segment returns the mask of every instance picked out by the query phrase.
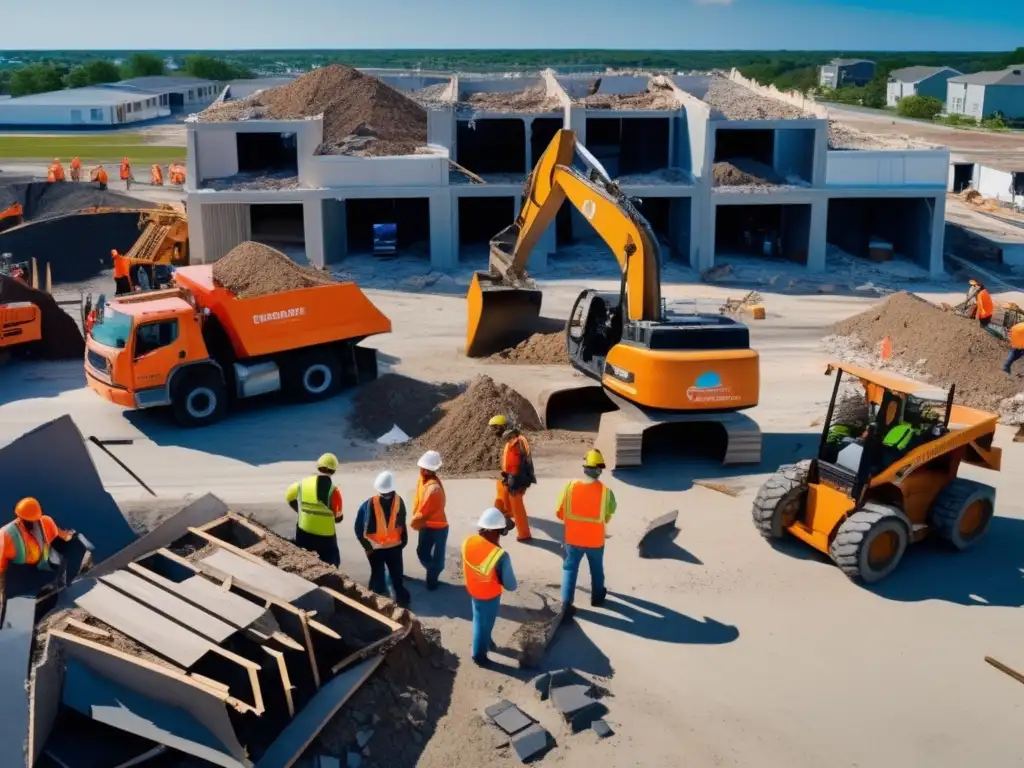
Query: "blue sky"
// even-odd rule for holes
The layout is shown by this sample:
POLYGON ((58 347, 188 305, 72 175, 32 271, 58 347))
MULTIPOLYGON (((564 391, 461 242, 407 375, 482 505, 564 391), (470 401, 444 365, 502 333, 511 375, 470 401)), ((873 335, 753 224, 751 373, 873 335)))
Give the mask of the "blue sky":
POLYGON ((0 0, 5 7, 0 32, 0 49, 123 49, 132 45, 144 49, 321 48, 542 48, 932 50, 1011 50, 1024 44, 1024 1, 972 2, 961 0, 511 0, 428 0, 176 0, 154 4, 130 0, 0 0))

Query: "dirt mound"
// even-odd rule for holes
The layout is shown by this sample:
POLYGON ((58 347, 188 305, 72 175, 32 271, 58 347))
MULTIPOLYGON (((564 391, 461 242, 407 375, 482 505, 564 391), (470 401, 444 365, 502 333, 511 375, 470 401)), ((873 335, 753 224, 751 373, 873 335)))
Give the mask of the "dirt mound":
POLYGON ((514 347, 503 350, 487 358, 496 362, 520 364, 557 364, 568 365, 570 361, 568 355, 564 333, 541 333, 535 334, 514 347))
POLYGON ((156 203, 111 191, 102 191, 91 185, 75 183, 54 183, 35 182, 24 184, 12 184, 0 187, 0 211, 16 203, 23 205, 25 221, 30 221, 99 208, 107 207, 148 209, 157 207, 156 203))
POLYGON ((371 438, 376 438, 386 433, 396 425, 412 438, 420 435, 433 425, 442 415, 439 405, 457 396, 463 389, 461 385, 447 383, 437 384, 426 382, 395 374, 386 374, 360 388, 354 398, 352 424, 358 431, 371 438))
POLYGON ((62 309, 50 295, 11 278, 0 276, 0 304, 8 303, 29 302, 40 308, 42 323, 42 340, 37 344, 27 344, 25 349, 14 347, 15 352, 35 355, 50 360, 83 359, 85 349, 84 339, 74 319, 62 309))
POLYGON ((326 274, 314 269, 298 265, 282 252, 261 243, 249 241, 240 244, 214 263, 212 271, 215 281, 241 298, 252 298, 292 290, 328 284, 333 282, 326 274))
POLYGON ((500 437, 487 427, 489 419, 496 414, 504 414, 521 429, 528 432, 541 429, 540 421, 534 409, 522 395, 506 386, 495 382, 489 376, 479 376, 472 381, 466 391, 441 406, 444 414, 434 425, 411 443, 408 447, 416 451, 438 450, 444 459, 444 474, 454 476, 494 470, 497 464, 502 443, 500 437))
POLYGON ((855 337, 862 343, 875 347, 887 336, 891 339, 895 359, 920 368, 937 384, 956 384, 956 400, 970 406, 995 410, 1002 399, 1012 397, 1022 390, 1021 377, 1008 377, 1002 370, 1008 351, 1008 346, 980 328, 976 322, 945 311, 912 294, 901 292, 890 297, 883 303, 836 325, 832 331, 838 336, 855 337))
POLYGON ((376 78, 344 65, 336 64, 314 70, 298 78, 294 82, 264 91, 241 101, 215 106, 203 113, 204 120, 231 120, 250 115, 279 119, 298 119, 323 114, 323 141, 318 154, 356 153, 371 156, 411 154, 427 143, 427 112, 420 104, 376 78))
POLYGON ((772 167, 754 160, 743 158, 735 158, 729 161, 717 162, 713 164, 714 184, 720 186, 777 185, 786 182, 772 167))

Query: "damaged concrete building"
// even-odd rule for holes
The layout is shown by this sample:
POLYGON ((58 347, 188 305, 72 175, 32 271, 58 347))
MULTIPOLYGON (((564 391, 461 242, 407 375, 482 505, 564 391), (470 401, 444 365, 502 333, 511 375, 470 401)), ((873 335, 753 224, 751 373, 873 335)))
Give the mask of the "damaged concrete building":
MULTIPOLYGON (((426 131, 416 148, 399 155, 363 156, 358 138, 325 153, 323 118, 313 115, 283 120, 243 111, 235 119, 210 121, 200 115, 189 124, 189 200, 193 260, 214 261, 245 239, 258 239, 303 250, 312 265, 336 265, 349 254, 371 252, 373 224, 396 223, 399 252, 422 255, 436 269, 452 269, 462 261, 480 265, 489 239, 516 218, 526 177, 558 128, 570 128, 639 206, 660 239, 663 256, 705 271, 723 258, 742 255, 787 259, 824 272, 830 247, 861 257, 891 251, 937 274, 942 268, 947 151, 931 149, 881 150, 845 149, 830 139, 829 121, 757 94, 721 75, 565 74, 547 70, 534 74, 488 75, 381 72, 376 76, 426 109, 426 131), (278 174, 273 184, 245 182, 251 174, 278 174)), ((566 207, 535 249, 530 268, 539 272, 560 246, 594 237, 586 220, 566 207)))

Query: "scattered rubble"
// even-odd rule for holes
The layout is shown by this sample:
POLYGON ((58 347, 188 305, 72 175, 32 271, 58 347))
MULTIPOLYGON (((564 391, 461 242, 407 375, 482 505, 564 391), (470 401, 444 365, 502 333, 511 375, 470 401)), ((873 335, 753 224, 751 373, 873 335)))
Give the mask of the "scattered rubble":
POLYGON ((492 355, 487 359, 493 362, 516 364, 535 364, 568 365, 570 362, 566 346, 565 334, 561 332, 553 333, 537 333, 515 346, 501 351, 492 355))
POLYGON ((38 342, 12 347, 11 351, 20 354, 36 356, 49 360, 59 360, 82 359, 85 351, 85 343, 81 332, 73 317, 62 309, 51 295, 12 278, 0 275, 0 304, 24 302, 30 302, 38 307, 41 315, 41 325, 42 339, 38 342))
MULTIPOLYGON (((956 400, 969 406, 1002 412, 1004 421, 1010 421, 1014 403, 1024 403, 1024 379, 1020 375, 1006 376, 1002 369, 1007 353, 1006 345, 985 331, 974 321, 946 311, 910 293, 902 292, 891 296, 883 303, 838 324, 832 329, 835 336, 847 339, 848 346, 872 356, 871 366, 879 367, 878 346, 884 338, 892 339, 893 357, 886 364, 917 378, 923 378, 942 386, 956 385, 956 400)), ((831 346, 838 351, 840 346, 832 341, 831 346)))
POLYGON ((352 413, 352 425, 358 432, 375 439, 386 433, 396 425, 408 436, 417 437, 434 425, 444 412, 440 406, 456 397, 465 389, 464 385, 446 383, 436 384, 388 373, 359 388, 354 397, 352 413))
POLYGON ((544 85, 540 84, 528 88, 512 91, 498 91, 490 92, 480 91, 460 94, 459 107, 465 109, 476 109, 497 112, 553 112, 562 109, 563 105, 558 96, 549 96, 544 85))
POLYGON ((671 110, 680 108, 680 98, 671 84, 658 77, 654 77, 649 80, 647 89, 641 92, 625 94, 606 94, 600 92, 601 79, 599 77, 591 87, 593 92, 589 95, 578 99, 578 103, 583 104, 592 109, 627 110, 671 110))
POLYGON ((271 171, 263 172, 241 173, 230 176, 203 179, 200 185, 202 189, 219 190, 268 190, 299 189, 300 183, 297 174, 291 170, 277 172, 271 171))
POLYGON ((198 116, 198 120, 211 122, 256 119, 302 119, 323 115, 323 141, 316 154, 356 154, 364 156, 385 156, 413 154, 427 142, 427 120, 425 108, 415 100, 393 88, 377 78, 341 64, 335 64, 310 71, 293 82, 259 92, 245 99, 209 107, 198 116), (353 144, 349 140, 351 136, 367 140, 353 144))
POLYGON ((450 103, 448 96, 450 86, 450 82, 442 82, 409 92, 408 96, 414 100, 425 106, 435 106, 450 103))
MULTIPOLYGON (((730 80, 722 75, 716 74, 711 80, 702 100, 728 120, 770 120, 812 118, 813 116, 783 102, 760 95, 741 85, 730 80)), ((712 118, 716 117, 713 111, 712 118)))
POLYGON ((836 120, 829 120, 828 133, 828 141, 829 149, 862 150, 880 150, 923 149, 932 148, 936 145, 914 138, 908 135, 880 135, 868 133, 852 127, 844 125, 836 120))
POLYGON ((212 270, 213 277, 216 282, 241 298, 252 298, 292 290, 328 284, 332 282, 328 274, 314 269, 298 265, 282 252, 261 243, 247 241, 240 244, 214 263, 212 270))
POLYGON ((721 161, 713 164, 713 177, 715 186, 775 186, 786 184, 786 180, 769 165, 747 158, 735 158, 729 161, 721 161))

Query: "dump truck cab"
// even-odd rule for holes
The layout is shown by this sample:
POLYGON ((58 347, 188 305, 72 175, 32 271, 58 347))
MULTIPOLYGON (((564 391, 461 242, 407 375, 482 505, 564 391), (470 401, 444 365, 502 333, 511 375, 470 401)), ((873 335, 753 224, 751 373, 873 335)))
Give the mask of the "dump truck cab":
POLYGON ((954 403, 955 388, 944 390, 904 378, 851 365, 831 363, 826 372, 836 377, 815 459, 782 467, 764 483, 754 503, 753 522, 769 540, 790 534, 830 556, 847 575, 871 583, 893 572, 908 545, 935 533, 961 551, 973 545, 986 533, 994 513, 995 488, 956 476, 962 463, 998 471, 1001 466, 1001 449, 993 445, 998 416, 954 403), (839 403, 843 384, 855 384, 852 396, 839 403))

